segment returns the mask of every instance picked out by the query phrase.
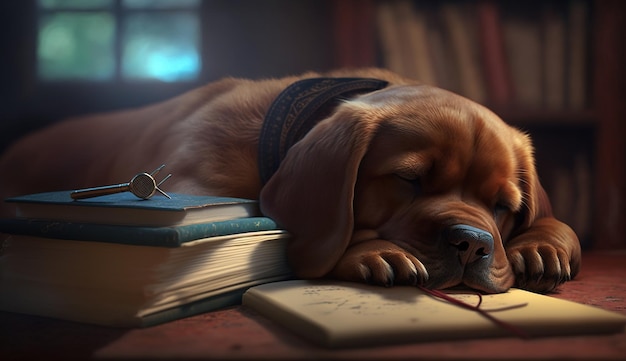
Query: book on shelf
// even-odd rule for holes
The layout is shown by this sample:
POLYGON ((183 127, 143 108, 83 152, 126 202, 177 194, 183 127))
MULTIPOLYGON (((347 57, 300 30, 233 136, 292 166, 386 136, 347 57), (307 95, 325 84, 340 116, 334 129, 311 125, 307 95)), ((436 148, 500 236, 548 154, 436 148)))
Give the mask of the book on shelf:
POLYGON ((580 240, 582 248, 590 247, 591 231, 592 187, 592 173, 588 156, 582 153, 571 154, 573 161, 569 164, 565 165, 561 164, 554 164, 546 174, 547 176, 546 189, 552 201, 554 215, 560 220, 569 225, 575 232, 580 240))
POLYGON ((476 18, 467 3, 446 2, 441 5, 440 10, 440 16, 451 46, 453 57, 456 61, 457 72, 459 77, 459 81, 461 94, 479 103, 485 103, 487 100, 487 92, 484 74, 481 63, 482 56, 478 44, 479 37, 476 18), (466 16, 469 12, 473 16, 466 16))
POLYGON ((432 63, 432 57, 429 44, 427 16, 423 11, 416 11, 414 2, 410 0, 393 1, 395 19, 397 19, 396 24, 398 31, 397 35, 402 48, 401 52, 403 56, 404 75, 413 79, 416 79, 425 84, 432 85, 437 85, 435 69, 432 63))
POLYGON ((489 102, 494 105, 499 106, 506 106, 512 104, 515 98, 509 63, 504 46, 505 46, 502 30, 502 20, 499 7, 496 3, 489 1, 481 1, 476 4, 476 10, 479 36, 478 36, 480 48, 482 53, 482 60, 486 86, 489 102))
POLYGON ((16 209, 16 216, 21 218, 42 219, 91 223, 143 226, 170 226, 242 218, 260 214, 258 202, 254 200, 237 198, 210 196, 202 196, 172 193, 171 199, 158 195, 148 199, 141 199, 128 192, 119 193, 80 200, 73 200, 70 195, 71 191, 57 191, 33 194, 9 198, 4 201, 13 204, 16 209))
MULTIPOLYGON (((293 332, 318 344, 328 347, 347 347, 396 343, 509 336, 509 331, 474 310, 466 309, 427 294, 415 287, 397 286, 386 288, 362 284, 334 281, 317 281, 290 280, 252 287, 243 294, 243 305, 280 324, 293 332)), ((512 288, 507 293, 482 295, 481 309, 532 337, 623 332, 626 325, 626 316, 590 306, 512 288)), ((446 291, 450 296, 475 306, 479 299, 475 293, 459 290, 446 291)))
POLYGON ((540 22, 536 19, 525 14, 520 14, 511 10, 503 14, 503 33, 505 44, 505 50, 511 71, 514 86, 515 100, 516 105, 527 107, 534 109, 540 109, 543 104, 543 87, 542 77, 543 73, 542 50, 542 28, 540 22))
MULTIPOLYGON (((289 235, 271 220, 253 212, 250 217, 243 217, 249 211, 236 213, 238 218, 225 220, 216 212, 210 212, 207 221, 198 220, 192 224, 157 227, 88 223, 50 219, 13 218, 0 220, 0 233, 10 234, 3 242, 0 257, 0 310, 116 327, 145 327, 240 303, 243 292, 250 286, 292 278, 284 252, 289 235)), ((186 203, 208 205, 206 197, 178 195, 172 198, 179 208, 186 203)), ((107 199, 105 208, 110 212, 115 208, 114 203, 107 199)), ((155 198, 141 202, 148 208, 150 202, 166 202, 155 198)), ((220 197, 218 203, 228 202, 226 198, 220 197)), ((229 203, 234 204, 241 201, 233 199, 229 203)))
POLYGON ((383 63, 386 68, 399 74, 407 76, 411 71, 409 65, 405 64, 406 59, 404 47, 406 46, 400 39, 400 28, 398 22, 394 3, 385 1, 380 3, 377 7, 375 20, 380 40, 380 46, 383 57, 383 63))
POLYGON ((342 1, 336 1, 331 3, 333 16, 334 50, 334 64, 336 68, 351 67, 365 67, 370 66, 376 62, 377 53, 375 45, 371 40, 374 35, 374 29, 371 25, 375 16, 375 5, 373 0, 346 0, 342 1))
POLYGON ((547 3, 543 9, 542 19, 543 47, 542 51, 543 59, 543 71, 542 78, 544 82, 543 90, 545 107, 552 110, 560 110, 565 108, 566 100, 566 91, 565 87, 566 79, 566 25, 564 13, 561 9, 553 4, 547 3))
POLYGON ((459 72, 456 66, 457 62, 453 54, 452 48, 448 39, 441 20, 438 16, 437 9, 429 8, 427 15, 429 19, 427 31, 428 43, 434 69, 436 81, 435 85, 444 89, 457 93, 462 94, 459 72))
POLYGON ((446 1, 430 4, 405 1, 382 1, 377 4, 376 24, 383 65, 392 70, 420 81, 447 89, 489 106, 559 110, 566 108, 577 110, 584 109, 588 102, 587 98, 589 37, 588 30, 588 4, 583 0, 574 0, 561 3, 539 3, 531 7, 518 3, 507 3, 492 1, 480 1, 468 2, 446 1))
POLYGON ((587 96, 588 81, 587 76, 588 61, 587 54, 587 50, 589 42, 588 29, 589 27, 587 18, 589 11, 587 4, 584 0, 572 0, 570 4, 567 23, 567 47, 568 51, 567 58, 569 62, 567 67, 568 75, 567 74, 568 83, 566 87, 567 91, 567 106, 571 109, 578 110, 583 109, 588 105, 587 96))

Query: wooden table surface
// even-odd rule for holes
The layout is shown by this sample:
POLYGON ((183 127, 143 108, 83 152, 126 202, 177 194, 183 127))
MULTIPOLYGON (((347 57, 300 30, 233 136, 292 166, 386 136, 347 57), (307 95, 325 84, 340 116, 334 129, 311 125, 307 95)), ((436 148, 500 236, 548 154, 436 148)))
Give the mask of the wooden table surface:
MULTIPOLYGON (((250 310, 238 306, 176 321, 145 329, 118 329, 81 324, 39 317, 0 312, 0 360, 29 359, 45 360, 60 359, 65 360, 95 358, 132 359, 337 359, 460 359, 505 359, 626 359, 626 333, 606 335, 543 338, 528 340, 509 338, 404 344, 381 347, 369 347, 335 350, 319 348, 285 330, 250 310)), ((553 296, 599 307, 626 314, 626 251, 608 253, 584 253, 582 272, 575 280, 564 285, 553 296)))

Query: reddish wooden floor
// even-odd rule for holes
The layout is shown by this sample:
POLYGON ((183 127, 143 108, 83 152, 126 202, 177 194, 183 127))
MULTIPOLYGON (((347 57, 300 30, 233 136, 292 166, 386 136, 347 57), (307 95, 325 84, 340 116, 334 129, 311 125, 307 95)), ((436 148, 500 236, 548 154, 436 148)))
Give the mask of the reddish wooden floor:
MULTIPOLYGON (((260 358, 275 359, 396 359, 439 358, 500 359, 504 358, 525 359, 626 359, 626 333, 596 336, 559 337, 528 340, 509 338, 465 341, 421 343, 381 347, 330 351, 314 346, 244 308, 235 307, 201 315, 146 329, 123 330, 79 324, 37 317, 0 312, 0 360, 25 359, 42 359, 128 358, 151 359, 155 358, 188 359, 260 358)), ((588 253, 584 255, 582 272, 577 279, 563 286, 554 296, 626 314, 626 251, 608 253, 588 253)))

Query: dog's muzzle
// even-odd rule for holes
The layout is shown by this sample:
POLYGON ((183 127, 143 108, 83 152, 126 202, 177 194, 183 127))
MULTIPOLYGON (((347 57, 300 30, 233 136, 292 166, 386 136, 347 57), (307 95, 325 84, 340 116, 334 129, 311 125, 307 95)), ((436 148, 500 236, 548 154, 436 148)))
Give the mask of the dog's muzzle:
POLYGON ((472 226, 460 224, 449 227, 444 234, 445 239, 455 250, 458 254, 459 260, 462 266, 465 266, 478 261, 489 259, 494 249, 494 239, 491 233, 472 226))

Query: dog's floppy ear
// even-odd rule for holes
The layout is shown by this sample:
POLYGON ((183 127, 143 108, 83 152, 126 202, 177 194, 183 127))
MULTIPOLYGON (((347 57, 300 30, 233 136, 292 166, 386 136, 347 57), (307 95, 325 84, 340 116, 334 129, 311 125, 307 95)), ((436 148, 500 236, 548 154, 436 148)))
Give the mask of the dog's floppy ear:
POLYGON ((533 149, 529 136, 521 135, 521 146, 517 148, 518 170, 523 196, 523 203, 520 211, 517 216, 515 229, 513 234, 518 234, 531 227, 536 219, 547 217, 553 217, 551 204, 546 192, 540 182, 534 162, 533 149))
POLYGON ((305 137, 290 148, 277 171, 263 188, 260 195, 260 203, 263 213, 295 236, 288 246, 288 258, 292 268, 298 277, 309 278, 322 277, 330 271, 345 251, 352 235, 354 219, 353 212, 354 189, 361 160, 366 152, 377 126, 376 121, 358 105, 348 103, 341 105, 335 114, 317 124, 305 137))
POLYGON ((518 169, 521 187, 524 195, 521 209, 516 215, 516 225, 512 232, 507 244, 507 255, 516 275, 516 286, 532 289, 539 292, 546 292, 552 290, 556 285, 572 278, 580 271, 581 250, 580 243, 576 234, 568 225, 554 218, 549 200, 545 190, 541 185, 533 162, 532 149, 529 145, 521 157, 518 156, 518 169), (540 272, 544 275, 553 274, 550 276, 537 278, 536 272, 540 272), (555 277, 558 283, 554 283, 555 277))

